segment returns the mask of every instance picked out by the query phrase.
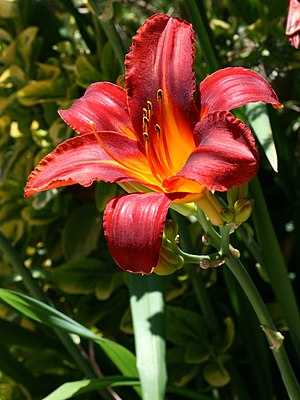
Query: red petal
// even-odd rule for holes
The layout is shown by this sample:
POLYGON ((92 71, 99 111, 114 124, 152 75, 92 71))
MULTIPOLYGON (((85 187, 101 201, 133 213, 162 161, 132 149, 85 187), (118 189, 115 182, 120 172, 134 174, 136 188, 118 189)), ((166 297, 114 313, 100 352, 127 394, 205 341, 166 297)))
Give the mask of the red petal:
POLYGON ((112 131, 117 131, 132 137, 134 137, 132 125, 129 116, 127 105, 126 91, 122 88, 116 85, 106 82, 99 82, 89 86, 83 97, 74 102, 72 106, 66 110, 60 110, 59 113, 63 120, 73 129, 80 134, 91 133, 92 131, 90 123, 92 121, 97 131, 101 131, 105 130, 112 131))
POLYGON ((183 130, 191 133, 197 121, 198 113, 194 104, 193 95, 195 88, 195 78, 193 69, 194 53, 194 42, 192 26, 184 20, 169 17, 165 15, 157 14, 147 20, 133 39, 133 43, 129 53, 126 58, 126 81, 128 92, 128 104, 133 125, 135 130, 142 140, 143 108, 147 108, 147 100, 152 103, 153 117, 161 127, 164 123, 157 97, 158 90, 162 89, 162 100, 165 106, 165 119, 169 118, 176 132, 183 130))
POLYGON ((118 265, 124 270, 136 273, 150 274, 158 264, 159 254, 162 242, 162 236, 164 224, 171 201, 163 194, 156 193, 146 194, 137 193, 133 194, 120 196, 110 201, 107 206, 104 215, 104 231, 111 254, 118 265))
POLYGON ((225 191, 234 185, 239 185, 248 181, 256 174, 258 167, 258 153, 256 148, 254 139, 250 130, 243 122, 237 119, 230 112, 215 112, 209 114, 195 126, 195 135, 200 145, 192 153, 183 169, 174 177, 169 180, 170 189, 177 184, 176 180, 181 179, 178 177, 183 177, 194 180, 199 183, 204 185, 207 189, 212 190, 225 191))
POLYGON ((289 5, 289 9, 287 18, 286 29, 286 34, 287 36, 288 34, 290 43, 296 48, 299 48, 300 42, 300 2, 297 0, 290 0, 289 5))
MULTIPOLYGON (((51 153, 45 157, 30 175, 28 179, 25 191, 25 196, 29 196, 37 192, 58 187, 70 185, 77 183, 86 186, 91 185, 93 181, 100 180, 112 182, 119 181, 130 181, 135 180, 139 182, 142 180, 140 175, 123 166, 108 155, 106 151, 102 148, 93 134, 87 134, 72 138, 61 144, 51 153)), ((132 149, 132 155, 136 155, 132 149)))
POLYGON ((276 108, 281 107, 276 94, 269 83, 262 76, 251 70, 238 67, 234 68, 226 68, 215 72, 202 81, 199 88, 200 92, 201 110, 201 119, 209 112, 216 111, 227 111, 246 104, 250 102, 258 102, 260 101, 271 104, 276 108))

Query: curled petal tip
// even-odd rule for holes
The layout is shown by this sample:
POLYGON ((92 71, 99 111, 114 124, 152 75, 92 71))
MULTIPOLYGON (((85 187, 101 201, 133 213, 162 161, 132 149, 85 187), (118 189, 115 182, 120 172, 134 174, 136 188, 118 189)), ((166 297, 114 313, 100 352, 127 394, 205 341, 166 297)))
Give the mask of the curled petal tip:
POLYGON ((112 256, 121 269, 134 273, 151 274, 158 263, 160 250, 162 243, 162 237, 164 224, 171 201, 162 193, 132 193, 134 194, 120 196, 110 201, 107 206, 104 215, 104 233, 112 256))

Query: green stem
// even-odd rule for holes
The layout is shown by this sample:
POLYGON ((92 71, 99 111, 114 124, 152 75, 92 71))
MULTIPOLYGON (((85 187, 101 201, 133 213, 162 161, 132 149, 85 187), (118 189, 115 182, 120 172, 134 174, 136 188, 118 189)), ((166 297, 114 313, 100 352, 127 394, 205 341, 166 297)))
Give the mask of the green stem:
POLYGON ((87 0, 93 12, 99 21, 103 30, 111 45, 122 70, 124 70, 124 62, 126 51, 122 40, 112 20, 113 10, 113 6, 111 2, 101 2, 97 0, 87 0))
MULTIPOLYGON (((239 259, 238 259, 229 252, 228 251, 226 263, 229 268, 241 286, 253 308, 257 316, 262 327, 275 333, 276 329, 268 311, 258 292, 249 275, 242 264, 239 259)), ((282 343, 278 348, 274 347, 269 335, 264 328, 264 331, 271 346, 272 351, 279 369, 285 386, 291 400, 300 400, 300 387, 290 363, 282 343)))
MULTIPOLYGON (((216 334, 217 336, 221 336, 222 332, 221 326, 215 312, 213 305, 209 296, 208 291, 205 285, 201 270, 199 270, 199 256, 196 256, 196 258, 190 260, 193 265, 189 267, 186 266, 186 271, 190 277, 197 300, 206 322, 210 332, 216 334)), ((171 210, 172 218, 179 224, 180 242, 181 248, 187 251, 192 251, 192 246, 188 230, 187 229, 187 223, 186 219, 177 213, 171 210)), ((183 252, 184 256, 185 260, 186 260, 187 253, 183 252)))
MULTIPOLYGON (((23 282, 30 295, 40 301, 47 303, 52 306, 51 303, 43 291, 41 286, 32 276, 29 269, 25 267, 25 266, 19 255, 1 231, 0 232, 0 249, 6 256, 16 272, 22 276, 23 282)), ((56 329, 54 329, 57 336, 71 356, 75 363, 85 376, 89 378, 95 378, 95 375, 91 367, 84 357, 83 357, 78 348, 69 335, 56 329)), ((101 390, 101 395, 103 399, 110 400, 111 396, 106 392, 101 390)))
MULTIPOLYGON (((238 258, 233 255, 229 248, 229 243, 227 237, 222 242, 222 238, 217 233, 212 226, 206 219, 201 210, 198 210, 197 215, 198 222, 203 221, 205 231, 210 238, 212 238, 211 244, 224 254, 221 254, 226 256, 226 263, 229 268, 239 283, 253 308, 262 327, 271 346, 271 349, 279 369, 285 386, 291 400, 300 400, 300 387, 286 353, 283 345, 275 346, 272 340, 272 334, 276 335, 276 328, 264 303, 251 278, 238 258), (228 243, 227 251, 224 244, 228 243)), ((223 226, 220 230, 227 236, 228 232, 223 226)), ((199 255, 199 257, 199 262, 201 259, 199 255)))
POLYGON ((202 0, 189 0, 183 3, 188 13, 197 34, 200 39, 200 43, 203 50, 203 54, 208 68, 211 73, 215 71, 219 68, 219 65, 212 41, 212 35, 207 19, 205 11, 202 0))
POLYGON ((112 20, 101 20, 100 18, 100 22, 103 29, 115 53, 117 59, 120 65, 122 72, 124 69, 124 62, 126 51, 122 40, 120 37, 112 20))
POLYGON ((253 216, 254 224, 258 239, 262 252, 262 262, 267 274, 276 297, 282 308, 283 313, 288 325, 290 335, 299 359, 300 357, 300 317, 294 292, 288 276, 286 265, 280 248, 262 191, 259 183, 258 178, 254 178, 250 184, 251 195, 255 198, 256 204, 253 211, 253 216))

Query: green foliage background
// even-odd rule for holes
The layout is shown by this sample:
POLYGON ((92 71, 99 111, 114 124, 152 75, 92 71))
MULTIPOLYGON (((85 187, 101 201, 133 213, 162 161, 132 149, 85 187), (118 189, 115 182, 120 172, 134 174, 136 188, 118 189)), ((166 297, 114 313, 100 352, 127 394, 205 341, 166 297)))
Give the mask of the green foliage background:
MULTIPOLYGON (((267 109, 273 134, 267 138, 263 136, 269 119, 258 120, 248 109, 237 110, 239 117, 251 122, 256 134, 261 157, 261 165, 258 177, 263 195, 259 191, 258 180, 250 186, 256 205, 253 218, 237 231, 232 243, 240 250, 243 262, 266 303, 279 330, 283 332, 290 360, 295 370, 300 370, 300 345, 297 319, 289 317, 295 321, 294 332, 287 322, 287 308, 298 314, 300 275, 300 193, 299 180, 300 146, 299 137, 300 115, 300 53, 291 47, 285 35, 285 26, 288 2, 279 0, 251 0, 157 1, 45 0, 0 0, 0 286, 29 296, 18 309, 16 297, 7 298, 4 290, 0 307, 0 400, 42 399, 65 382, 105 377, 95 382, 88 380, 85 394, 69 389, 69 398, 56 393, 53 400, 62 398, 135 400, 141 397, 132 355, 135 351, 130 301, 134 293, 128 289, 128 276, 115 265, 108 251, 103 235, 101 219, 106 202, 122 190, 116 185, 99 182, 87 189, 76 186, 41 193, 28 199, 22 197, 26 178, 42 157, 60 143, 74 134, 59 118, 56 110, 69 107, 93 81, 123 82, 123 53, 128 51, 132 37, 146 18, 157 12, 180 16, 193 22, 197 33, 196 15, 191 12, 191 3, 207 17, 205 29, 212 43, 219 66, 242 66, 256 70, 268 78, 284 105, 282 110, 267 109), (50 319, 51 311, 29 301, 32 297, 50 305, 80 324, 80 328, 59 314, 50 319), (281 280, 274 265, 280 258, 284 266, 285 281, 281 280), (110 341, 107 346, 97 339, 101 334, 110 341), (271 217, 272 224, 263 223, 268 220, 264 197, 271 217), (124 364, 116 362, 111 349, 117 353, 124 364), (47 320, 39 317, 46 312, 47 320)), ((166 346, 168 385, 165 399, 283 400, 288 398, 266 341, 248 301, 226 267, 200 271, 194 265, 167 277, 157 278, 166 304, 163 319, 153 321, 154 326, 165 327, 165 334, 159 334, 166 346), (202 291, 209 303, 203 308, 202 291)), ((180 228, 182 249, 203 253, 208 250, 201 245, 202 232, 199 225, 174 213, 180 228)), ((195 68, 198 82, 212 71, 198 35, 195 68)))

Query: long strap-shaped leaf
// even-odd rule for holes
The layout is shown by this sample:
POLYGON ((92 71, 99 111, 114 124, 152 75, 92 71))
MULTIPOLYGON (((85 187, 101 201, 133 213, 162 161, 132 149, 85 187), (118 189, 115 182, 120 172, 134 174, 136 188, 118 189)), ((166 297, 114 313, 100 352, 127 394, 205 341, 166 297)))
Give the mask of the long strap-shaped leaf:
POLYGON ((142 388, 143 400, 163 400, 164 398, 167 375, 166 377, 165 354, 164 321, 163 278, 153 275, 144 276, 129 274, 130 300, 134 331, 137 362, 138 369, 142 388))
POLYGON ((53 308, 41 302, 23 294, 4 289, 0 289, 0 299, 1 299, 20 312, 30 318, 45 325, 65 331, 70 333, 74 333, 80 336, 91 340, 99 344, 106 354, 125 376, 132 377, 137 377, 138 373, 136 368, 134 355, 124 347, 119 344, 101 337, 64 314, 53 308))
POLYGON ((134 386, 139 385, 139 381, 128 377, 118 376, 112 376, 99 379, 87 379, 79 381, 69 382, 62 385, 42 400, 65 400, 73 398, 73 396, 76 396, 100 389, 111 387, 124 386, 134 386))

